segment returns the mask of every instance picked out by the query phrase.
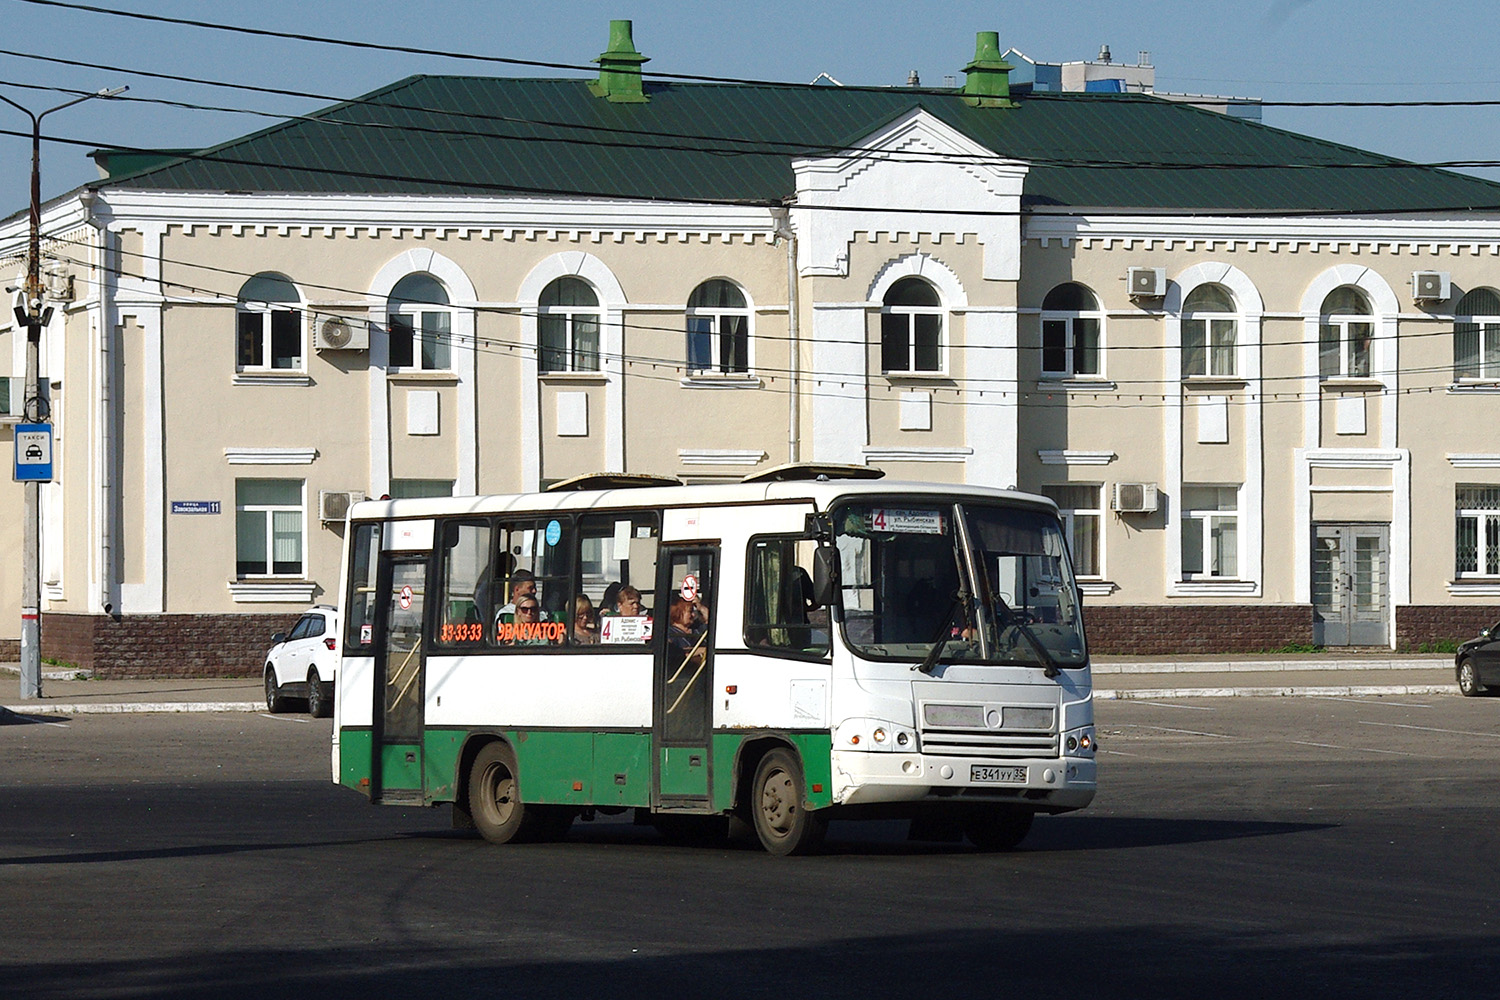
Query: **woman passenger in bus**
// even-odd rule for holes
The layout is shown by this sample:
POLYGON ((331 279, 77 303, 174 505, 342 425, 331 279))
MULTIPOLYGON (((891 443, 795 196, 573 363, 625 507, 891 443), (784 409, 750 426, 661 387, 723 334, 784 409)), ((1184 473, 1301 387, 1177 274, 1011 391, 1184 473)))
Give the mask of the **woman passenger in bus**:
POLYGON ((520 598, 516 604, 513 620, 498 622, 497 627, 497 639, 502 645, 523 646, 551 645, 561 641, 565 632, 563 624, 543 621, 540 604, 534 596, 520 598))
POLYGON ((586 594, 580 594, 575 598, 573 619, 570 634, 572 643, 578 645, 591 645, 600 643, 592 601, 586 594))

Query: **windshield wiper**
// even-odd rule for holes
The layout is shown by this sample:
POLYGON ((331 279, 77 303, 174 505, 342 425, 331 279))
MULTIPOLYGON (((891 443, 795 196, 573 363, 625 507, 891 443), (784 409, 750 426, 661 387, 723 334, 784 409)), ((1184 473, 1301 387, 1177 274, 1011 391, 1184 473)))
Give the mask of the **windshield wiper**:
POLYGON ((954 611, 966 605, 968 598, 966 591, 961 588, 954 594, 954 599, 943 619, 938 636, 934 640, 931 647, 921 663, 913 665, 911 669, 920 671, 930 675, 934 669, 951 637, 954 618, 954 611))
POLYGON ((1034 649, 1045 665, 1044 675, 1050 679, 1059 676, 1060 672, 1055 660, 1020 617, 1009 607, 1000 595, 997 593, 993 595, 997 609, 1004 620, 1000 622, 1001 627, 1013 626, 1022 634, 1034 649))

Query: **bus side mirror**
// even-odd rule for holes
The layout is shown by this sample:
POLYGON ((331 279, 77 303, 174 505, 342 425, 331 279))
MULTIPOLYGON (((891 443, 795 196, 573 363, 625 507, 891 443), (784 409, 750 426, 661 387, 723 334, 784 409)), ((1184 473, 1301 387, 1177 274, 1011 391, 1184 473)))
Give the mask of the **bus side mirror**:
POLYGON ((830 545, 818 545, 813 554, 813 599, 817 606, 830 607, 835 606, 838 593, 839 557, 837 549, 830 545))

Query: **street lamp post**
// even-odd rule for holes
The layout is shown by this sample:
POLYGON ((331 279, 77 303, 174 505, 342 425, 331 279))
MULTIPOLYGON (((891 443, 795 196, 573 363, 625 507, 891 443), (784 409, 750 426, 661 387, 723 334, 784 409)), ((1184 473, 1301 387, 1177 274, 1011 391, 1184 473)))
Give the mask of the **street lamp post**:
MULTIPOLYGON (((2 95, 0 100, 25 113, 32 122, 32 148, 27 273, 23 288, 23 304, 16 309, 17 321, 27 329, 26 363, 24 395, 24 419, 29 422, 46 422, 50 420, 48 405, 39 391, 39 343, 42 329, 50 321, 51 308, 45 306, 40 264, 40 225, 41 203, 40 163, 41 121, 45 116, 96 97, 105 98, 115 97, 129 88, 123 86, 85 95, 37 113, 2 95)), ((39 547, 40 482, 28 481, 24 485, 24 517, 21 601, 22 607, 20 696, 23 700, 39 698, 41 694, 40 568, 39 547)))

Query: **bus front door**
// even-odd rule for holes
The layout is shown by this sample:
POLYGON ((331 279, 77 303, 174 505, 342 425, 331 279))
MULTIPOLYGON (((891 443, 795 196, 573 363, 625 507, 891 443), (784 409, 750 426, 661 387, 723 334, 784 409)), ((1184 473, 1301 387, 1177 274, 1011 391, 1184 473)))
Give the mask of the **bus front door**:
POLYGON ((663 546, 658 559, 658 576, 655 594, 655 634, 653 806, 663 810, 705 811, 709 808, 712 776, 711 725, 717 548, 698 545, 663 546))
POLYGON ((424 605, 427 558, 423 556, 382 554, 383 591, 388 596, 383 608, 384 622, 377 625, 385 641, 377 647, 374 704, 378 708, 371 774, 372 801, 389 803, 420 802, 423 796, 422 715, 425 650, 423 646, 424 605))

